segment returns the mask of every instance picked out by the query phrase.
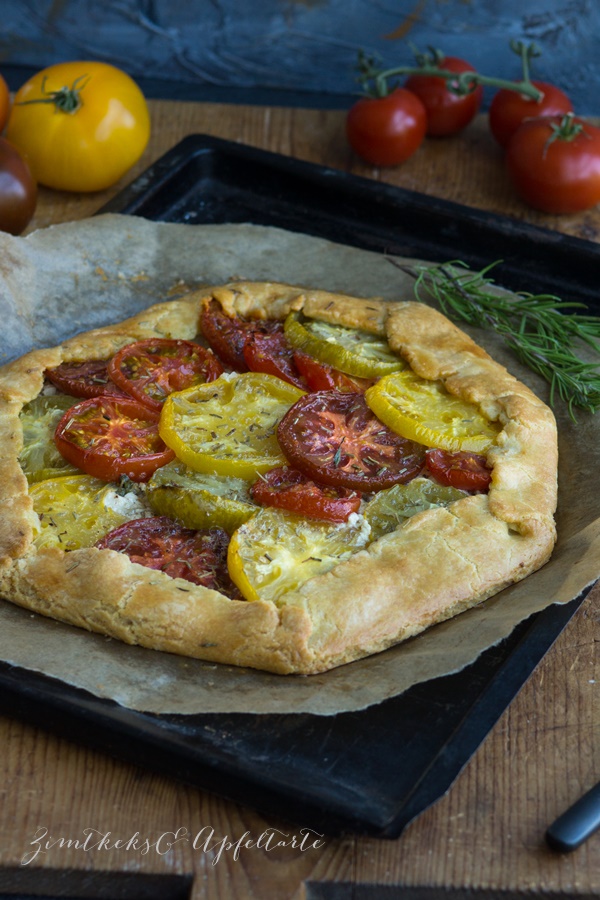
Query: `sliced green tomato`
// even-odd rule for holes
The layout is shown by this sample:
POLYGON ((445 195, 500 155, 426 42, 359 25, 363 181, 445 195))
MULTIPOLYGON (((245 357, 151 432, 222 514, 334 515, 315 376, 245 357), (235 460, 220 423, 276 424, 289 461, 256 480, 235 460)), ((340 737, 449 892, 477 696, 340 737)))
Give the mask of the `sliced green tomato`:
POLYGON ((285 335, 294 349, 299 350, 336 369, 353 376, 368 378, 377 378, 403 369, 405 365, 393 352, 385 339, 365 331, 303 318, 299 312, 291 312, 286 319, 284 327, 285 335))
POLYGON ((77 398, 60 393, 46 395, 40 395, 24 406, 20 414, 24 445, 19 457, 19 462, 30 484, 36 483, 42 480, 80 472, 76 467, 67 462, 58 451, 54 442, 54 431, 64 412, 78 402, 77 398))
POLYGON ((228 565, 230 576, 245 598, 252 601, 260 599, 275 601, 287 592, 295 590, 311 578, 325 573, 363 547, 369 541, 369 528, 364 518, 354 513, 347 522, 337 525, 311 520, 287 511, 265 507, 233 534, 228 550, 228 565))
POLYGON ((147 486, 146 499, 157 515, 166 515, 181 522, 185 527, 196 529, 206 529, 217 526, 231 534, 258 511, 259 507, 252 501, 249 491, 250 482, 238 478, 198 472, 179 462, 172 462, 156 471, 147 486))
POLYGON ((32 486, 30 492, 34 508, 40 519, 39 531, 34 538, 35 547, 55 547, 67 551, 90 547, 106 533, 132 518, 131 514, 115 512, 107 503, 114 495, 115 487, 88 475, 81 474, 44 480, 32 486))
POLYGON ((481 413, 476 405, 450 394, 440 382, 424 380, 409 369, 385 377, 366 391, 365 398, 368 405, 378 418, 394 431, 404 437, 428 446, 451 451, 466 450, 481 453, 485 452, 495 441, 500 429, 499 425, 489 420, 481 413))
POLYGON ((385 534, 393 531, 406 519, 424 510, 441 506, 446 506, 455 501, 469 496, 468 492, 440 485, 430 479, 419 477, 406 484, 399 484, 377 493, 364 507, 363 514, 371 526, 371 540, 375 540, 385 534))
POLYGON ((277 424, 290 407, 303 395, 303 391, 272 375, 251 372, 240 374, 235 373, 223 375, 214 382, 195 386, 184 391, 171 394, 165 402, 159 424, 159 433, 163 440, 187 466, 201 472, 254 480, 257 474, 287 463, 276 439, 277 424))

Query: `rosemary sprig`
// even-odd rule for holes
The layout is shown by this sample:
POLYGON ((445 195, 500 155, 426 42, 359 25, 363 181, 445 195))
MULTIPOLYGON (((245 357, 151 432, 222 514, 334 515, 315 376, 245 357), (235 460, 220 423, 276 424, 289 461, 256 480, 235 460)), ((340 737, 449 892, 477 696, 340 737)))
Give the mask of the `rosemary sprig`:
POLYGON ((550 404, 554 406, 556 394, 566 403, 572 420, 576 421, 574 410, 575 406, 594 414, 600 407, 600 364, 585 362, 576 355, 575 345, 578 339, 600 355, 600 317, 572 312, 576 309, 586 309, 584 304, 566 302, 551 294, 534 295, 520 292, 505 296, 489 288, 495 284, 488 274, 499 262, 493 263, 478 272, 473 272, 461 260, 430 266, 404 266, 390 258, 390 262, 415 279, 415 297, 420 300, 426 295, 436 300, 442 311, 450 318, 495 331, 520 360, 550 384, 550 404))

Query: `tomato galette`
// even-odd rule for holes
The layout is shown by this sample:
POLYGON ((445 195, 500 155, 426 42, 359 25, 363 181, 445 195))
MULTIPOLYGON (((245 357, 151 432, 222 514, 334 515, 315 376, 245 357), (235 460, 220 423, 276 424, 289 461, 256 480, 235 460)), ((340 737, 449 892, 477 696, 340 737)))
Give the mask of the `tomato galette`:
POLYGON ((378 652, 474 605, 539 568, 550 556, 555 538, 557 447, 555 418, 544 403, 441 314, 420 303, 371 300, 271 283, 234 283, 153 307, 122 323, 77 336, 52 349, 34 351, 0 369, 1 596, 30 610, 131 643, 212 661, 286 673, 316 673, 378 652))

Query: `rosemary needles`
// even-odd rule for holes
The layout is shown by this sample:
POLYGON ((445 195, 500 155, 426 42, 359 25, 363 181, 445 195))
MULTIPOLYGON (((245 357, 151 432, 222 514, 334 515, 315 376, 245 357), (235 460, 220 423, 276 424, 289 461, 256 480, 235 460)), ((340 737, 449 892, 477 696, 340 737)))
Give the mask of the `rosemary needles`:
POLYGON ((495 331, 520 360, 550 384, 550 404, 554 405, 556 394, 567 404, 571 418, 575 421, 574 407, 593 413, 600 409, 600 363, 590 363, 579 358, 575 351, 576 341, 582 341, 600 356, 600 317, 572 312, 586 307, 582 304, 569 303, 549 294, 534 295, 526 293, 501 295, 488 273, 498 264, 493 263, 476 273, 459 260, 440 265, 407 266, 390 259, 393 264, 415 279, 414 294, 420 301, 426 295, 436 300, 442 312, 450 318, 495 331))

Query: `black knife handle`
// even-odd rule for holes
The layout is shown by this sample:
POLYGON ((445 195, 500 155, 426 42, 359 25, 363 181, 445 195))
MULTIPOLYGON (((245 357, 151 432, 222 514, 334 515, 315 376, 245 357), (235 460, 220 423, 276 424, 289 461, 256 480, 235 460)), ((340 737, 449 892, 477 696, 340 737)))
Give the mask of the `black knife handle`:
POLYGON ((550 848, 562 852, 570 852, 576 849, 600 827, 600 783, 598 783, 577 801, 550 826, 546 833, 546 840, 550 848))

